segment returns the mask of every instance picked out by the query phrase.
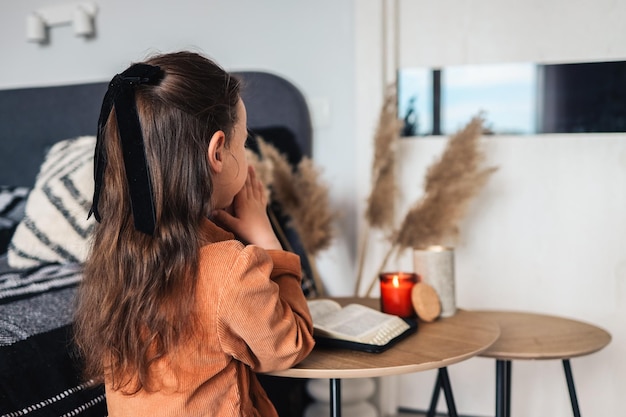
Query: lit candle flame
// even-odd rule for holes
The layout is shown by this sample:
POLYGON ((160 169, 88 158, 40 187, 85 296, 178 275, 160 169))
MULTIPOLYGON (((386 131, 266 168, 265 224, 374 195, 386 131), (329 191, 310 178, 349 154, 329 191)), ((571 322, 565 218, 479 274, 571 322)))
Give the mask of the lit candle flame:
POLYGON ((395 288, 399 288, 399 279, 398 275, 394 275, 392 280, 392 284, 395 288))

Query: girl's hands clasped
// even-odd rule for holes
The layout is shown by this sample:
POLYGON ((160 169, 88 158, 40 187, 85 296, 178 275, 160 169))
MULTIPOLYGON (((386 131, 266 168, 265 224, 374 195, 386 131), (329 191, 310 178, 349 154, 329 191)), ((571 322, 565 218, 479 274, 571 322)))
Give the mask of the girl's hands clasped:
POLYGON ((267 214, 267 197, 262 183, 257 179, 253 166, 248 166, 248 174, 245 183, 241 190, 235 195, 232 206, 232 214, 225 210, 216 210, 213 214, 213 218, 216 222, 220 223, 244 241, 258 246, 267 250, 274 249, 282 249, 282 248, 273 230, 267 214))

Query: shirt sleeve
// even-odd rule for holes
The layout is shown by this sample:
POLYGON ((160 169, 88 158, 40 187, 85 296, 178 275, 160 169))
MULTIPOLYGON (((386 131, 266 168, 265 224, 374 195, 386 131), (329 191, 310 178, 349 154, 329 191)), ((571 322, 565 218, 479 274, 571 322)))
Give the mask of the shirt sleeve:
POLYGON ((219 339, 223 350, 238 360, 248 365, 256 372, 266 372, 289 368, 305 358, 314 346, 312 321, 305 298, 300 286, 301 274, 300 262, 297 255, 284 251, 268 251, 251 245, 245 247, 235 259, 226 279, 219 303, 218 312, 219 319, 218 326, 219 339))

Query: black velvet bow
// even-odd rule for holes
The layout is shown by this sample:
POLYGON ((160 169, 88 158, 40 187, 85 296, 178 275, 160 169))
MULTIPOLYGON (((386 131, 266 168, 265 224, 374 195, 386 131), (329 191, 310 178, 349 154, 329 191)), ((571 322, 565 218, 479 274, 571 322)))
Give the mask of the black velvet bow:
POLYGON ((103 130, 114 104, 122 149, 127 182, 129 190, 135 229, 152 236, 155 228, 156 216, 152 188, 141 127, 137 111, 135 97, 135 86, 143 84, 158 85, 165 75, 159 67, 145 64, 134 64, 125 71, 115 76, 111 81, 104 97, 98 123, 97 140, 94 159, 94 179, 95 183, 93 201, 88 217, 93 213, 97 221, 101 221, 98 205, 107 158, 103 143, 103 130))

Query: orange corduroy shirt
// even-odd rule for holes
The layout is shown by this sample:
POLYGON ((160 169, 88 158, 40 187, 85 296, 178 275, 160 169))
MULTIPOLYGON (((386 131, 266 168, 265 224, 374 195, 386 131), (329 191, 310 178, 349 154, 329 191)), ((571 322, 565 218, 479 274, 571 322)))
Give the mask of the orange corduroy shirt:
POLYGON ((277 416, 276 411, 255 376, 256 372, 266 372, 289 368, 305 358, 314 346, 312 320, 300 285, 301 271, 299 256, 285 251, 275 250, 267 251, 252 245, 246 246, 234 239, 233 235, 207 220, 202 226, 209 243, 200 249, 199 275, 194 303, 202 328, 195 339, 157 362, 150 371, 157 390, 149 392, 145 390, 129 395, 111 389, 110 381, 105 381, 106 397, 109 417, 238 416, 277 416))

